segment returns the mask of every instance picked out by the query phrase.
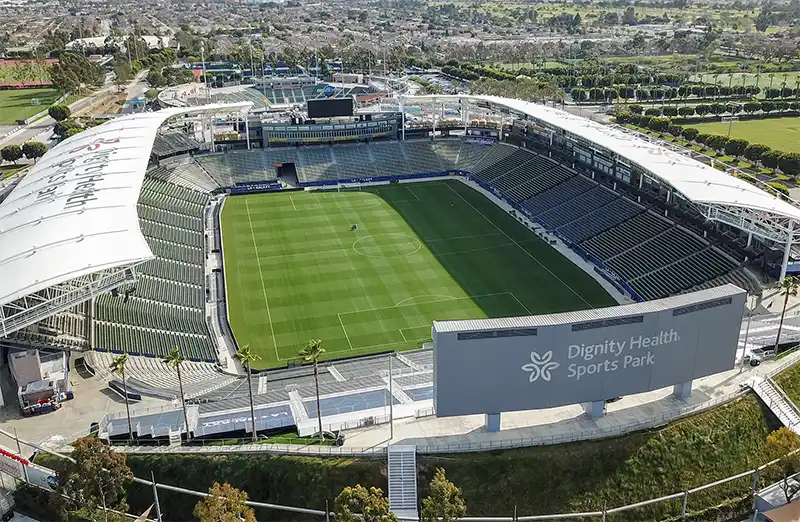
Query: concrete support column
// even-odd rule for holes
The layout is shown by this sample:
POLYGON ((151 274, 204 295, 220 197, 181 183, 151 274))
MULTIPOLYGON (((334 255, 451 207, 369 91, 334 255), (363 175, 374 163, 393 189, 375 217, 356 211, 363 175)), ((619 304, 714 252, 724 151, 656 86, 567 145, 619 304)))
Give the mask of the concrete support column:
POLYGON ((598 419, 602 417, 604 413, 605 405, 605 401, 594 401, 587 403, 583 405, 586 415, 591 419, 598 419))
POLYGON ((251 145, 249 131, 249 118, 247 112, 244 119, 245 123, 245 127, 247 144, 247 149, 249 150, 251 149, 251 145))
POLYGON ((752 242, 753 235, 752 232, 748 232, 748 237, 746 246, 749 248, 751 246, 752 242))
POLYGON ((689 397, 691 393, 693 381, 690 380, 683 383, 680 383, 673 386, 673 395, 677 398, 684 399, 689 397))
POLYGON ((486 414, 486 421, 485 423, 486 431, 491 433, 500 432, 501 413, 492 413, 490 414, 486 414))
POLYGON ((794 227, 794 220, 790 220, 788 228, 788 238, 785 247, 781 268, 779 282, 782 283, 786 276, 786 272, 790 254, 792 243, 794 227))
POLYGON ((404 141, 405 138, 405 105, 403 102, 402 98, 400 98, 399 103, 399 107, 401 114, 401 136, 404 141))

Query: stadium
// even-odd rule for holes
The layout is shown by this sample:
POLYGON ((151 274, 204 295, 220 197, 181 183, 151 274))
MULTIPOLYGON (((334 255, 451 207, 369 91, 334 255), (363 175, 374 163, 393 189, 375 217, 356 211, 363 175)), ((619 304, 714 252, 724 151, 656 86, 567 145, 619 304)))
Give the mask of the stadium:
MULTIPOLYGON (((677 397, 689 396, 693 380, 731 369, 742 354, 738 340, 746 294, 758 294, 771 275, 783 278, 791 260, 798 208, 722 171, 618 127, 601 125, 544 105, 487 96, 400 96, 384 111, 351 93, 309 98, 300 88, 304 112, 291 104, 253 113, 253 100, 227 96, 208 105, 189 95, 180 106, 118 118, 56 145, 0 202, 0 244, 4 252, 0 328, 5 349, 78 353, 74 366, 107 380, 109 388, 130 398, 153 397, 188 402, 186 418, 177 404, 134 415, 133 432, 140 441, 231 437, 289 429, 308 436, 318 432, 314 370, 297 356, 309 339, 322 339, 326 352, 319 372, 319 393, 325 432, 390 422, 393 418, 485 414, 488 431, 500 430, 500 413, 582 403, 592 419, 604 414, 605 400, 674 385, 677 397), (470 406, 452 404, 469 392, 456 384, 509 342, 526 352, 517 366, 533 360, 530 377, 543 375, 530 344, 552 326, 571 324, 572 332, 601 328, 599 339, 631 338, 630 324, 646 325, 639 336, 652 337, 672 323, 649 323, 648 314, 719 321, 716 339, 693 338, 682 347, 686 371, 640 370, 652 372, 619 391, 599 376, 587 390, 550 402, 469 401, 470 406), (253 381, 254 421, 250 416, 247 380, 234 354, 246 344, 259 356, 253 381), (461 364, 446 353, 447 334, 458 331, 458 340, 488 343, 461 364), (181 380, 161 360, 176 346, 184 357, 181 380), (119 353, 129 354, 125 385, 107 369, 119 353)), ((130 438, 125 416, 107 415, 98 421, 102 438, 130 438)), ((69 387, 68 375, 54 385, 59 391, 69 387)), ((556 352, 553 365, 570 367, 556 352)), ((480 386, 490 396, 493 380, 480 386)))

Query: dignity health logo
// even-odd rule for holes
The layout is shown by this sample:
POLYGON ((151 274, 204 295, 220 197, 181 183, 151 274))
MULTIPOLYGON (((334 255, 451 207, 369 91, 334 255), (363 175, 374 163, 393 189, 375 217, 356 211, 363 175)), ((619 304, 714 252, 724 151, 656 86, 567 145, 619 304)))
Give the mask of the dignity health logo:
POLYGON ((531 362, 522 366, 521 369, 526 372, 530 372, 529 378, 529 382, 532 383, 536 381, 540 378, 545 381, 549 382, 551 379, 551 371, 557 369, 560 365, 558 362, 552 361, 553 355, 553 351, 548 351, 541 355, 534 351, 530 353, 531 362))

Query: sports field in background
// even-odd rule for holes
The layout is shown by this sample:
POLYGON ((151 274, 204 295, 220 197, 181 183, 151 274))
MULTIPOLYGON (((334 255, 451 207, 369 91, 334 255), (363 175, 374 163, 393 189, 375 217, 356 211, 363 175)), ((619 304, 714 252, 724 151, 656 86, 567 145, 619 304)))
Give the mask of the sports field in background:
POLYGON ((222 214, 225 269, 230 321, 238 344, 250 344, 261 357, 258 367, 285 366, 309 339, 321 338, 329 359, 382 351, 415 349, 430 338, 432 320, 514 316, 564 311, 616 304, 597 282, 476 191, 456 181, 375 186, 358 191, 300 192, 229 197, 222 214))
POLYGON ((48 88, 33 88, 31 89, 18 89, 0 90, 0 124, 14 124, 18 120, 24 120, 48 108, 60 95, 56 89, 48 88), (38 105, 31 105, 32 100, 38 105))
MULTIPOLYGON (((747 139, 750 143, 757 143, 764 144, 783 152, 800 152, 800 118, 792 117, 734 121, 731 127, 731 137, 747 139)), ((712 123, 689 124, 685 126, 695 128, 704 133, 727 136, 730 123, 726 122, 716 122, 712 123)))

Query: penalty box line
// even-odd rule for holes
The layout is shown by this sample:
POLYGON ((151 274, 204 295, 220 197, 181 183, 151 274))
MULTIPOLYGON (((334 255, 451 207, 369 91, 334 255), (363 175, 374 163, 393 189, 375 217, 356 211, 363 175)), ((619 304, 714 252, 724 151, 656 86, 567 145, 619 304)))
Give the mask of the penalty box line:
MULTIPOLYGON (((424 340, 426 339, 407 339, 403 331, 418 328, 426 327, 429 325, 412 326, 399 329, 404 341, 386 343, 371 345, 354 347, 347 332, 342 316, 357 314, 381 310, 391 309, 395 310, 400 308, 415 306, 417 305, 413 303, 398 305, 363 309, 347 312, 340 312, 336 314, 351 350, 363 350, 400 344, 424 340)), ((491 293, 468 296, 457 298, 448 298, 435 301, 428 301, 422 304, 457 301, 502 295, 508 295, 512 298, 529 314, 531 314, 530 310, 518 299, 514 293, 510 291, 503 292, 491 293)))

